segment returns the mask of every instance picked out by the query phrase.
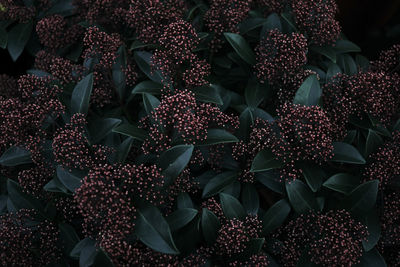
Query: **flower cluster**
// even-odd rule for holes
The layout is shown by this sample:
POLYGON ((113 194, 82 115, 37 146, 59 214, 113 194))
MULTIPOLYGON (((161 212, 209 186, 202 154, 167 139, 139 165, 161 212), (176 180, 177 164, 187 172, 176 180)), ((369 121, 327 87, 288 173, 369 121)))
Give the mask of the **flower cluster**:
POLYGON ((0 216, 0 256, 1 254, 0 262, 2 266, 35 266, 39 265, 44 266, 51 263, 56 263, 61 256, 61 252, 57 246, 59 231, 54 225, 47 221, 40 222, 36 222, 34 211, 22 209, 14 213, 4 214, 0 216))
POLYGON ((95 166, 107 163, 107 156, 111 149, 101 145, 94 145, 90 146, 87 138, 85 135, 86 120, 84 115, 78 113, 71 117, 71 122, 66 124, 63 128, 58 129, 54 137, 52 145, 54 157, 56 162, 68 168, 84 170, 89 169, 95 166))
POLYGON ((305 32, 312 43, 321 46, 328 44, 334 44, 340 35, 341 27, 335 17, 338 11, 336 1, 332 0, 294 0, 292 3, 292 7, 295 18, 300 29, 305 32))
POLYGON ((162 73, 166 82, 170 81, 174 85, 179 87, 179 81, 183 79, 183 87, 187 88, 199 86, 203 85, 207 83, 205 79, 210 73, 210 65, 204 60, 199 59, 197 55, 193 53, 193 51, 199 43, 199 38, 195 30, 191 24, 182 20, 179 20, 166 26, 164 32, 159 39, 161 49, 156 49, 152 58, 153 69, 160 70, 162 73))
POLYGON ((207 132, 209 128, 217 128, 235 129, 238 125, 238 121, 236 117, 227 115, 221 112, 218 107, 209 104, 201 103, 197 103, 193 93, 186 90, 184 90, 171 95, 165 95, 160 104, 151 114, 142 120, 142 127, 149 130, 149 138, 144 141, 143 150, 146 154, 152 151, 158 152, 170 148, 171 144, 174 140, 171 138, 181 138, 184 142, 194 144, 203 141, 207 138, 207 132), (148 124, 150 120, 154 125, 148 124))
POLYGON ((257 217, 248 216, 243 220, 236 219, 236 218, 229 220, 224 224, 222 226, 218 232, 218 236, 215 245, 215 250, 217 255, 231 257, 238 254, 243 253, 247 247, 250 240, 254 238, 259 238, 261 235, 261 223, 257 217))
POLYGON ((381 52, 378 59, 374 61, 371 62, 371 70, 375 72, 381 72, 381 71, 389 74, 391 73, 395 73, 399 74, 400 72, 399 66, 400 64, 400 44, 395 44, 397 45, 394 45, 388 49, 381 52))
POLYGON ((211 3, 210 9, 205 13, 204 18, 206 25, 210 31, 214 33, 215 35, 214 39, 211 43, 211 50, 215 51, 221 48, 221 35, 225 32, 239 33, 238 24, 244 20, 248 15, 250 8, 251 1, 247 0, 212 0, 211 3))
POLYGON ((256 47, 256 56, 257 63, 255 66, 257 76, 261 82, 270 81, 268 82, 273 83, 285 79, 284 75, 296 74, 307 61, 306 52, 307 54, 307 40, 302 34, 294 33, 290 35, 284 34, 277 30, 272 30, 267 32, 265 37, 261 40, 260 44, 256 47))
POLYGON ((400 167, 398 163, 400 162, 400 132, 398 131, 393 134, 393 139, 378 149, 378 151, 370 156, 372 162, 366 169, 364 175, 365 180, 372 180, 377 179, 381 182, 379 184, 380 188, 390 188, 390 185, 394 182, 396 182, 396 179, 400 181, 400 167))
POLYGON ((126 16, 126 22, 128 26, 134 29, 139 34, 138 39, 145 43, 158 43, 160 38, 164 32, 164 27, 172 23, 177 21, 183 17, 183 13, 186 9, 184 1, 180 0, 170 0, 166 1, 150 0, 132 0, 131 4, 126 16))
POLYGON ((354 220, 348 212, 343 210, 331 211, 324 214, 318 212, 314 213, 303 214, 291 221, 285 226, 279 230, 274 236, 282 242, 279 248, 279 253, 283 266, 295 266, 303 252, 307 253, 313 263, 324 266, 351 266, 357 264, 363 252, 362 241, 367 239, 368 233, 366 227, 354 220))
POLYGON ((1 0, 0 2, 0 6, 2 9, 0 12, 0 20, 15 20, 21 23, 26 23, 32 18, 35 16, 37 9, 33 6, 26 6, 22 3, 21 2, 23 1, 13 0, 1 0))

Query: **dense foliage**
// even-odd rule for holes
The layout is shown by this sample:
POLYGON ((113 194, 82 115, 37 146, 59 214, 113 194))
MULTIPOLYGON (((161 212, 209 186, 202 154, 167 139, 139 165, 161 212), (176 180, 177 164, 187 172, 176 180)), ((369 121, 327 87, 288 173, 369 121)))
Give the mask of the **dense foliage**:
POLYGON ((24 50, 36 56, 34 66, 20 77, 0 75, 0 266, 188 266, 398 266, 400 261, 400 45, 392 46, 371 62, 360 54, 359 47, 345 38, 336 17, 339 8, 333 0, 5 0, 0 0, 0 44, 16 61, 24 50))

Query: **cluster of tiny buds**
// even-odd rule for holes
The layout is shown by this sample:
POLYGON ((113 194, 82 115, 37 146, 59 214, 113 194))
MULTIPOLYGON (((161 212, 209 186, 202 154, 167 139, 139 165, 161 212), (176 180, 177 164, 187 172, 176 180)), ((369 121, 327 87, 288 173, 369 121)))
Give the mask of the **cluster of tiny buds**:
POLYGON ((301 30, 305 32, 313 44, 321 46, 334 44, 340 35, 341 27, 335 17, 338 11, 338 8, 335 0, 292 0, 292 8, 297 24, 301 30))
POLYGON ((362 241, 366 240, 368 233, 366 227, 353 219, 348 211, 342 210, 332 210, 325 213, 313 212, 302 214, 277 231, 273 236, 281 241, 278 251, 278 255, 281 259, 281 263, 285 266, 295 266, 303 253, 307 253, 313 263, 323 266, 352 266, 358 263, 363 253, 362 241))
POLYGON ((307 61, 307 40, 301 33, 293 33, 290 35, 285 34, 275 29, 267 32, 265 36, 261 39, 260 44, 255 48, 257 62, 255 66, 257 77, 262 82, 268 81, 272 83, 282 80, 282 75, 293 75, 296 73, 301 72, 301 68, 307 61))

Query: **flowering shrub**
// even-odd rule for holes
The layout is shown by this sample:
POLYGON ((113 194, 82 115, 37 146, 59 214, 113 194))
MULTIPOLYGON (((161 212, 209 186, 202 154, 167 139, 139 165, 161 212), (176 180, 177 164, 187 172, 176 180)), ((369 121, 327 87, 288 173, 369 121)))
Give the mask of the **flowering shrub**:
POLYGON ((18 77, 0 74, 0 266, 166 266, 399 266, 400 260, 400 44, 390 47, 371 62, 360 54, 360 48, 343 36, 337 19, 338 7, 334 0, 65 0, 0 0, 0 44, 15 62, 25 50, 36 57, 27 73, 18 77))

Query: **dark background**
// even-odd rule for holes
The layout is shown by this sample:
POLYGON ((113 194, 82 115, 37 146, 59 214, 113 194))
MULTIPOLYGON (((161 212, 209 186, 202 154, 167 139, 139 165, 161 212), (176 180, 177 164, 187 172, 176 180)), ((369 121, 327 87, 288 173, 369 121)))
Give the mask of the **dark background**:
MULTIPOLYGON (((340 12, 338 18, 342 26, 344 34, 352 41, 359 45, 362 49, 362 54, 371 60, 376 58, 381 50, 387 48, 396 43, 400 43, 400 0, 337 0, 340 12)), ((14 76, 25 73, 26 70, 31 67, 34 58, 25 51, 17 61, 13 62, 8 54, 7 50, 0 49, 0 73, 5 73, 14 76)))

